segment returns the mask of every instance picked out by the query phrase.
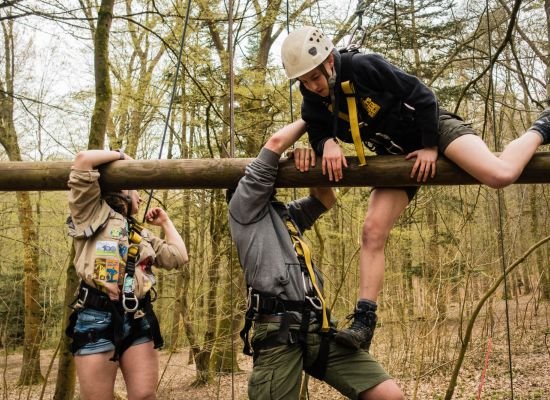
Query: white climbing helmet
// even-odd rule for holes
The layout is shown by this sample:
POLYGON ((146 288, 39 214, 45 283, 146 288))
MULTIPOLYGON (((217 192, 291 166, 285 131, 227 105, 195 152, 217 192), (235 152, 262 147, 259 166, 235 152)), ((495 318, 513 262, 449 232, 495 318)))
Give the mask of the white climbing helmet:
POLYGON ((311 71, 324 62, 334 48, 334 46, 330 39, 319 29, 311 26, 305 26, 290 33, 283 42, 281 50, 281 56, 284 69, 288 78, 291 79, 297 78, 311 71))

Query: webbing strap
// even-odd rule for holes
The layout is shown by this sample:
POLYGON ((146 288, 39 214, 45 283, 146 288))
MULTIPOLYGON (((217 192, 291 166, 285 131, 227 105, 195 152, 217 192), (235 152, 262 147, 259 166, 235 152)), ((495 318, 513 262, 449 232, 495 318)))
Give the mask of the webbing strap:
POLYGON ((359 129, 359 125, 358 120, 356 103, 355 92, 352 81, 346 81, 341 83, 342 90, 346 96, 347 104, 348 106, 349 120, 353 141, 359 161, 359 165, 362 166, 366 165, 366 160, 365 156, 362 142, 359 129))
POLYGON ((130 312, 136 312, 139 303, 134 291, 135 287, 134 277, 135 271, 135 265, 139 258, 139 245, 142 239, 140 235, 143 227, 132 218, 128 220, 129 226, 129 242, 132 244, 128 247, 127 258, 125 268, 125 274, 123 282, 122 304, 125 311, 130 312))
POLYGON ((317 284, 316 276, 312 265, 311 252, 308 246, 301 238, 298 231, 291 220, 287 218, 286 222, 287 228, 289 232, 295 249, 298 256, 303 258, 314 289, 318 298, 321 303, 322 311, 322 317, 321 332, 327 332, 330 328, 327 314, 326 303, 322 294, 322 293, 317 284))

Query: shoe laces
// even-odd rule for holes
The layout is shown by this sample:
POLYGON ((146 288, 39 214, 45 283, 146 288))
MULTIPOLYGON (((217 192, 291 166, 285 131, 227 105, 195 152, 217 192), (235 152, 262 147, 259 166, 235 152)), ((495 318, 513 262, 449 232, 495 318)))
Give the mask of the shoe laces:
POLYGON ((353 321, 350 327, 351 330, 361 330, 369 327, 369 318, 372 313, 375 319, 375 313, 371 311, 361 310, 355 310, 354 312, 346 316, 346 319, 349 321, 353 319, 353 321))

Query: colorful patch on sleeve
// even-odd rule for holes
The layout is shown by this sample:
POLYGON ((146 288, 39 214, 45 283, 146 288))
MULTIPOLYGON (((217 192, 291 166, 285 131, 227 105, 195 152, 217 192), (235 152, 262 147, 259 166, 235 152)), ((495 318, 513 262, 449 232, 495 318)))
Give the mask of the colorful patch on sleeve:
POLYGON ((123 232, 124 228, 122 227, 115 227, 111 229, 110 234, 111 238, 115 239, 119 239, 123 237, 123 232))
POLYGON ((96 243, 96 255, 99 256, 111 256, 116 257, 118 249, 118 243, 114 241, 99 241, 97 242, 96 243))

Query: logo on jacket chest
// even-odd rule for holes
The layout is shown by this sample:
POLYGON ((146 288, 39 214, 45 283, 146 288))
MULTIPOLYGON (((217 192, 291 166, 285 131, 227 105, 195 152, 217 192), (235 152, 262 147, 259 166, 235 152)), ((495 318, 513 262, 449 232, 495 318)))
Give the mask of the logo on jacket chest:
POLYGON ((374 118, 380 110, 381 106, 375 102, 369 97, 368 97, 361 99, 361 100, 363 107, 367 113, 370 118, 374 118))

